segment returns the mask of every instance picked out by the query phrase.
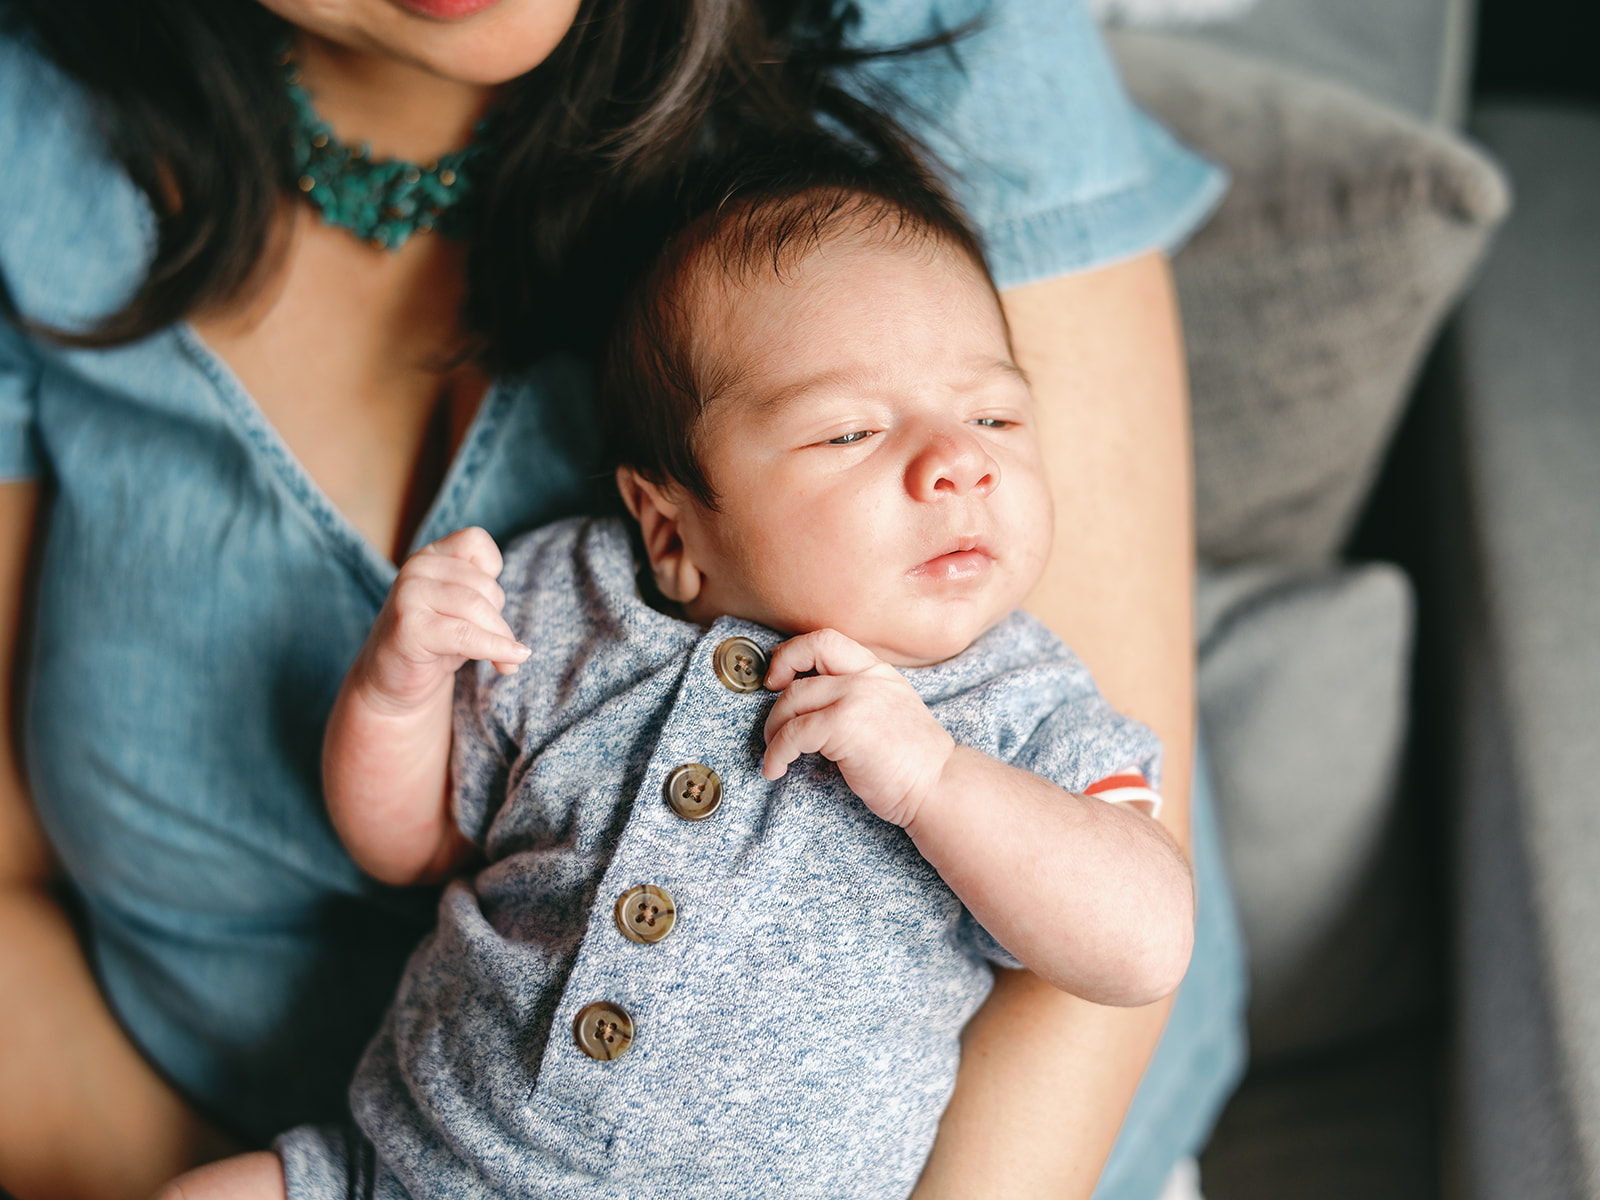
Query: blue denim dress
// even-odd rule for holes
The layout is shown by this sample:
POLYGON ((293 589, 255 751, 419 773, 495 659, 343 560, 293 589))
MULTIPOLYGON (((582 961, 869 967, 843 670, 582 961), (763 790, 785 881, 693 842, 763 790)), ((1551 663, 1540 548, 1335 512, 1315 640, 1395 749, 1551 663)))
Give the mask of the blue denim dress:
MULTIPOLYGON (((27 766, 37 808, 79 899, 90 961, 120 1022, 152 1062, 204 1109, 254 1139, 342 1112, 349 1074, 389 1000, 407 953, 432 922, 435 894, 377 887, 351 865, 326 820, 319 791, 318 753, 326 712, 396 570, 326 499, 225 365, 183 323, 115 351, 72 351, 44 344, 0 319, 0 477, 43 481, 36 619, 22 700, 27 766)), ((1006 287, 1178 244, 1217 199, 1221 177, 1128 105, 1088 18, 1069 0, 994 0, 984 29, 952 52, 874 68, 921 112, 988 244, 997 278, 1006 287)), ((117 307, 141 278, 155 232, 145 200, 107 153, 81 92, 33 49, 0 6, 0 281, 23 319, 79 326, 117 307)), ((501 539, 595 504, 597 476, 584 368, 554 359, 491 388, 418 534, 418 544, 476 523, 501 539)), ((1238 1053, 1238 939, 1224 920, 1211 953, 1218 979, 1188 988, 1194 1024, 1181 1004, 1144 1092, 1174 1098, 1151 1108, 1137 1156, 1155 1175, 1201 1134, 1230 1084, 1238 1053)), ((858 34, 863 42, 901 43, 972 12, 967 0, 867 0, 858 34)), ((1216 862, 1201 858, 1202 886, 1221 910, 1225 893, 1216 862)))

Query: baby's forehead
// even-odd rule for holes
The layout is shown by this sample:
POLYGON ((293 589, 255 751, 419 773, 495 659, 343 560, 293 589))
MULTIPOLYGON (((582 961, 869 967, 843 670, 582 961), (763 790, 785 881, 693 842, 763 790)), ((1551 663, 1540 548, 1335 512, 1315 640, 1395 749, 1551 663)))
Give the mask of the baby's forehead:
POLYGON ((734 212, 714 214, 706 228, 690 231, 690 242, 682 261, 680 278, 688 287, 706 292, 708 298, 735 299, 739 290, 774 283, 803 286, 807 264, 818 258, 845 264, 887 252, 925 262, 944 260, 967 266, 992 289, 981 253, 954 229, 945 230, 878 197, 851 195, 827 203, 748 205, 734 212))

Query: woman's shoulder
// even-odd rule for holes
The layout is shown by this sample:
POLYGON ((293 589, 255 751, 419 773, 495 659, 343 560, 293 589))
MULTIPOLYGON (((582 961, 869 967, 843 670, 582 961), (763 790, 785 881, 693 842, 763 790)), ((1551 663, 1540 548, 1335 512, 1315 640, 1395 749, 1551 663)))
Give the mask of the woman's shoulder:
POLYGON ((865 47, 892 47, 953 30, 966 30, 947 50, 873 61, 862 73, 870 85, 885 87, 903 103, 903 115, 947 169, 953 190, 982 234, 995 281, 1005 288, 1126 259, 1151 249, 1174 250, 1210 212, 1226 184, 1222 171, 1180 145, 1130 101, 1092 16, 1080 0, 861 0, 852 40, 865 47))
POLYGON ((120 306, 142 279, 154 240, 154 220, 144 197, 109 151, 86 92, 51 61, 17 19, 0 11, 0 173, 0 274, 14 304, 27 318, 53 325, 79 326, 120 306))

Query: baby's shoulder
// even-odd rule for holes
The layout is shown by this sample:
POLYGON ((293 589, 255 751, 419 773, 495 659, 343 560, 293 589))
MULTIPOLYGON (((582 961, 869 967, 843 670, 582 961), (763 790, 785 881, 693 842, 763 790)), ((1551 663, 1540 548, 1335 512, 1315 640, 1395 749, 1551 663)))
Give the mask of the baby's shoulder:
POLYGON ((613 517, 578 517, 554 522, 518 536, 502 547, 503 566, 499 582, 506 596, 505 617, 519 635, 537 632, 536 625, 566 620, 570 614, 634 603, 637 598, 634 557, 629 534, 622 519, 613 517))
POLYGON ((1017 610, 1004 618, 959 655, 940 664, 907 673, 935 717, 957 740, 1006 761, 1059 709, 1098 697, 1095 681, 1082 662, 1063 641, 1031 615, 1017 610))
POLYGON ((696 627, 651 609, 640 594, 631 527, 618 517, 566 519, 534 530, 505 544, 500 582, 506 598, 503 614, 514 635, 530 649, 530 657, 512 675, 502 676, 488 663, 471 664, 458 684, 458 704, 515 732, 524 745, 540 739, 534 729, 559 729, 661 670, 669 670, 700 635, 696 627))
POLYGON ((1085 665, 1057 635, 1028 613, 1016 609, 984 633, 962 653, 939 664, 909 673, 925 701, 931 704, 975 690, 997 687, 1037 687, 1041 682, 1052 679, 1072 688, 1094 687, 1085 665))

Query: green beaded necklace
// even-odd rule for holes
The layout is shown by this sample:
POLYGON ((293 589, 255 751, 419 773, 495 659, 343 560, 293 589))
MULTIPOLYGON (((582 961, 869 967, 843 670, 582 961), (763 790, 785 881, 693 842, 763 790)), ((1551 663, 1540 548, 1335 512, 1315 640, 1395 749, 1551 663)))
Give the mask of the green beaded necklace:
POLYGON ((310 96, 300 84, 300 72, 288 50, 278 56, 295 119, 289 133, 298 188, 320 212, 325 223, 348 230, 379 247, 397 251, 415 232, 431 229, 453 238, 467 231, 473 172, 488 153, 483 138, 487 122, 479 122, 468 147, 421 166, 401 159, 373 160, 366 143, 350 149, 339 141, 330 126, 319 118, 310 96))

